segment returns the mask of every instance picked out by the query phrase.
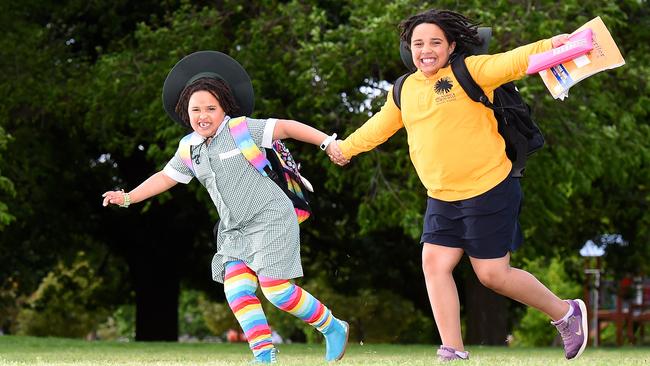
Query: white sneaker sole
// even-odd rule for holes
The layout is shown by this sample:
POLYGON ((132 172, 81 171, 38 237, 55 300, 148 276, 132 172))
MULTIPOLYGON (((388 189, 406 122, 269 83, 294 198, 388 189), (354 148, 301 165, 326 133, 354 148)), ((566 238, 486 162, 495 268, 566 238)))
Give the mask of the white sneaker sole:
POLYGON ((588 326, 588 315, 585 303, 580 299, 575 299, 579 306, 582 314, 581 321, 582 319, 582 329, 584 337, 583 342, 577 354, 570 360, 574 360, 581 356, 585 349, 588 342, 589 337, 588 326))

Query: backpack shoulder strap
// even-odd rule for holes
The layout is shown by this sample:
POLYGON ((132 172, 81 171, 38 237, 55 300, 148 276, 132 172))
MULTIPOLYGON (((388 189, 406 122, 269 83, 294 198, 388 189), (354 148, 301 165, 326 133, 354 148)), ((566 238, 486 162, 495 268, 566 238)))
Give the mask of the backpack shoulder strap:
POLYGON ((472 100, 483 104, 490 109, 494 109, 494 107, 480 86, 475 81, 470 74, 465 61, 465 55, 456 55, 453 59, 451 63, 452 72, 463 89, 472 100))
POLYGON ((182 138, 179 143, 179 154, 181 159, 186 166, 191 170, 194 175, 195 173, 193 166, 192 151, 192 147, 190 143, 190 138, 191 140, 192 132, 182 138))
POLYGON ((393 100, 396 106, 400 109, 401 109, 401 92, 403 85, 404 82, 407 77, 413 73, 411 72, 404 74, 398 78, 395 82, 393 86, 392 92, 393 100))
POLYGON ((239 118, 230 119, 228 123, 230 133, 243 156, 264 176, 268 176, 267 169, 270 170, 270 163, 260 149, 255 143, 252 138, 246 121, 246 117, 237 117, 239 118))

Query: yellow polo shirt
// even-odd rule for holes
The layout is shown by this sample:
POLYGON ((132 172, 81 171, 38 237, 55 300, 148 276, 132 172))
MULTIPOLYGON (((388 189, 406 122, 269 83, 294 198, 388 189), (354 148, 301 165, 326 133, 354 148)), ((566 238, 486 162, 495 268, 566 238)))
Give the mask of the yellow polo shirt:
MULTIPOLYGON (((433 76, 428 78, 418 70, 404 81, 401 93, 401 110, 394 104, 391 90, 382 109, 343 141, 339 146, 347 158, 372 149, 385 141, 403 126, 407 132, 410 158, 421 181, 426 188, 428 196, 445 201, 455 201, 474 197, 488 191, 506 178, 511 171, 511 163, 505 153, 505 143, 497 129, 497 123, 492 110, 477 102, 472 101, 459 84, 453 74, 450 65, 441 69, 433 76)), ((543 40, 499 54, 470 56, 465 59, 470 74, 492 101, 494 89, 503 84, 523 77, 528 66, 529 55, 546 51, 552 48, 551 40, 543 40)))

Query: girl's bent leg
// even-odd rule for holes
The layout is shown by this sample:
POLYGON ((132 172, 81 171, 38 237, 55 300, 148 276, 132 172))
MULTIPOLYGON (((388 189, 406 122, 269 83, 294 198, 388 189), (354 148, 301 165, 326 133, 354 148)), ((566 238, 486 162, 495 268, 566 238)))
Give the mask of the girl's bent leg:
POLYGON ((492 259, 481 259, 471 258, 472 265, 479 279, 484 285, 497 292, 546 313, 553 320, 552 324, 556 326, 562 337, 566 359, 572 359, 579 357, 585 349, 588 339, 587 311, 584 303, 581 299, 569 300, 561 300, 531 274, 523 270, 510 267, 509 263, 510 255, 508 254, 502 258, 492 259))
POLYGON ((280 309, 289 313, 299 318, 308 323, 324 334, 326 341, 326 359, 329 361, 335 361, 342 358, 346 348, 349 332, 349 327, 347 323, 339 320, 334 317, 329 309, 309 293, 298 286, 285 279, 274 279, 260 276, 259 279, 262 290, 264 294, 270 302, 280 309))
POLYGON ((457 289, 452 274, 453 270, 463 256, 463 250, 459 248, 453 248, 434 244, 424 243, 422 254, 422 266, 428 294, 434 317, 443 345, 452 348, 457 351, 463 351, 464 347, 462 339, 460 321, 460 307, 457 289))
POLYGON ((498 293, 535 308, 547 314, 551 319, 556 320, 563 318, 566 315, 570 308, 569 304, 559 298, 531 274, 523 270, 511 267, 509 266, 510 254, 508 253, 503 258, 485 259, 470 258, 471 263, 477 276, 482 284, 498 293))
POLYGON ((239 323, 249 343, 249 346, 258 362, 267 363, 275 363, 275 350, 271 338, 271 331, 263 311, 259 300, 255 294, 258 283, 255 273, 241 261, 232 261, 225 264, 224 289, 228 303, 239 323))

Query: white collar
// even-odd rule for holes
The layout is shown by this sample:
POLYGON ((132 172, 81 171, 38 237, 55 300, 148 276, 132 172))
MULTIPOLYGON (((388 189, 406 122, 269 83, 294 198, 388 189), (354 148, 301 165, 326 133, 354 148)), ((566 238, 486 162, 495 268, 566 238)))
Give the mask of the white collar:
MULTIPOLYGON (((201 135, 195 131, 194 131, 190 134, 189 143, 190 145, 194 146, 202 144, 207 138, 201 135)), ((226 115, 224 119, 218 128, 214 136, 213 137, 217 136, 225 127, 230 117, 226 115)))

